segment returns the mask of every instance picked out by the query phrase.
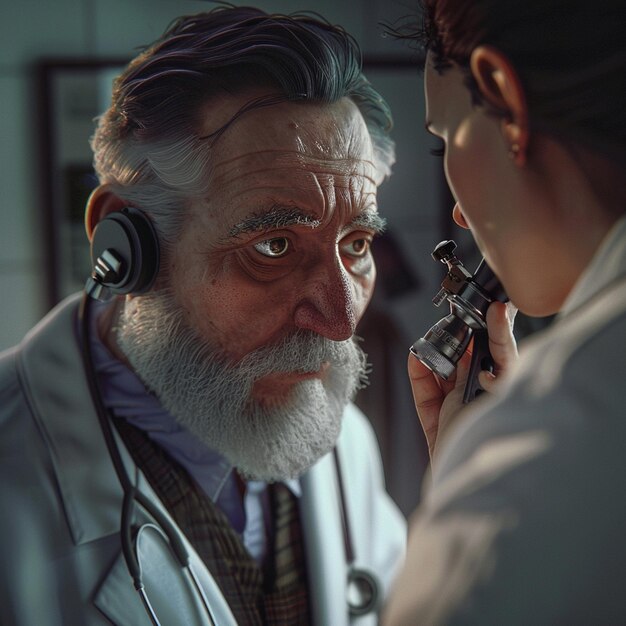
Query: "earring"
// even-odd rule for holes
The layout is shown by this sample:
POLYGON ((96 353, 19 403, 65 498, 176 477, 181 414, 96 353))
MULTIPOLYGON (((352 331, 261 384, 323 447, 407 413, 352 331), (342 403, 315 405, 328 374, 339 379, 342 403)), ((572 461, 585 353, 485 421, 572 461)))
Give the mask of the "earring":
POLYGON ((519 155, 520 151, 520 147, 518 143, 513 143, 509 148, 508 155, 511 160, 513 160, 519 155))

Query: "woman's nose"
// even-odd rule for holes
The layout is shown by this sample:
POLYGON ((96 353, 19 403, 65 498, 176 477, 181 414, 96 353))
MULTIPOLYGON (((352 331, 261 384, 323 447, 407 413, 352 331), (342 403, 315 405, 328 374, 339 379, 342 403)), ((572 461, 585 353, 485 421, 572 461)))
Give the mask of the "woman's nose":
POLYGON ((457 201, 454 206, 452 211, 452 215, 454 220, 456 224, 466 229, 469 229, 469 226, 457 201))

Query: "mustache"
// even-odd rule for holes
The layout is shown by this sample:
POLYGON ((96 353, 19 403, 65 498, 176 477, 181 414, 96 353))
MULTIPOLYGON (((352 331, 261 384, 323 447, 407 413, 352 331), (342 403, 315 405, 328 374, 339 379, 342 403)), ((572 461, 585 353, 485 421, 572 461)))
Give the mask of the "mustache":
POLYGON ((228 355, 228 346, 203 335, 189 324, 174 300, 160 294, 133 299, 125 304, 116 327, 118 343, 139 376, 176 420, 203 443, 221 454, 246 475, 266 480, 276 480, 299 475, 335 445, 345 407, 358 389, 366 384, 370 367, 355 335, 346 341, 336 342, 308 330, 288 328, 279 340, 274 337, 237 361, 228 355), (256 400, 253 393, 255 381, 269 374, 318 371, 328 363, 328 376, 295 383, 277 404, 256 400))
POLYGON ((144 354, 151 369, 167 368, 170 372, 166 379, 175 380, 175 363, 183 367, 191 362, 200 366, 196 373, 211 376, 221 372, 233 382, 252 384, 256 379, 271 374, 318 371, 326 362, 335 370, 358 368, 357 388, 366 387, 372 366, 367 362, 367 356, 357 344, 363 339, 355 335, 344 341, 333 341, 309 330, 298 329, 288 334, 276 343, 261 346, 234 362, 225 347, 216 345, 200 335, 197 330, 186 323, 174 301, 173 295, 167 288, 160 292, 142 297, 143 303, 135 302, 135 307, 139 306, 140 315, 136 317, 131 310, 126 322, 134 328, 132 341, 140 350, 143 344, 154 340, 155 336, 161 338, 163 348, 172 358, 167 366, 158 355, 163 352, 144 354))
POLYGON ((348 365, 353 357, 355 349, 359 350, 355 344, 358 338, 351 339, 340 342, 333 341, 309 331, 297 331, 284 338, 277 344, 261 347, 244 356, 234 367, 254 371, 261 376, 268 374, 289 373, 296 371, 307 372, 318 371, 324 363, 328 363, 333 367, 340 367, 348 365))

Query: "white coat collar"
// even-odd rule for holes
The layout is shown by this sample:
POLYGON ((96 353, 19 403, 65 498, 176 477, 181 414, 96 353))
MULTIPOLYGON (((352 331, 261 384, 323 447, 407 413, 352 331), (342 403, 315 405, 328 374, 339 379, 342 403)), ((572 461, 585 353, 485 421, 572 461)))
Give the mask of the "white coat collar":
POLYGON ((626 277, 626 217, 621 217, 613 226, 601 244, 591 261, 582 274, 564 304, 561 315, 567 315, 587 302, 617 280, 626 277))
MULTIPOLYGON (((98 425, 83 367, 80 343, 75 333, 80 294, 69 297, 55 308, 26 337, 18 354, 18 367, 33 415, 49 447, 51 460, 73 539, 77 545, 118 533, 123 493, 98 425)), ((302 477, 302 517, 315 623, 341 626, 350 624, 346 608, 346 577, 347 569, 336 474, 332 454, 327 454, 302 477)), ((115 623, 127 624, 115 607, 119 605, 119 588, 110 602, 106 599, 118 572, 122 580, 127 576, 121 555, 98 593, 97 605, 107 614, 116 615, 115 623)), ((363 434, 357 435, 357 425, 360 419, 354 406, 347 405, 338 446, 350 458, 349 448, 360 444, 363 434)), ((191 546, 185 540, 205 589, 215 588, 212 601, 217 603, 219 614, 225 616, 223 624, 233 624, 230 612, 210 575, 191 546)), ((349 500, 363 490, 361 476, 352 476, 348 482, 352 485, 349 500)), ((134 475, 134 463, 120 441, 120 451, 130 475, 134 475)), ((158 502, 146 480, 140 475, 139 487, 158 502)), ((375 614, 370 614, 357 620, 362 625, 375 623, 375 614)), ((130 583, 124 586, 130 599, 135 594, 130 583)), ((367 520, 356 520, 352 514, 353 521, 367 528, 367 520)), ((370 468, 360 468, 366 477, 370 468)), ((361 549, 370 546, 360 541, 361 549)))
MULTIPOLYGON (((77 293, 57 305, 26 337, 21 346, 19 365, 35 419, 49 445, 53 467, 57 478, 74 542, 79 545, 119 531, 119 515, 123 494, 104 440, 100 435, 100 429, 84 371, 80 341, 76 334, 78 309, 81 295, 77 293)), ((130 475, 134 475, 134 464, 121 442, 120 449, 130 475)), ((289 486, 297 496, 301 496, 300 483, 291 480, 289 486)))
POLYGON ((51 460, 61 493, 69 526, 75 543, 82 544, 119 531, 119 515, 123 494, 99 427, 83 368, 79 341, 75 333, 79 296, 72 296, 61 303, 24 338, 18 358, 20 372, 35 419, 49 447, 51 460))

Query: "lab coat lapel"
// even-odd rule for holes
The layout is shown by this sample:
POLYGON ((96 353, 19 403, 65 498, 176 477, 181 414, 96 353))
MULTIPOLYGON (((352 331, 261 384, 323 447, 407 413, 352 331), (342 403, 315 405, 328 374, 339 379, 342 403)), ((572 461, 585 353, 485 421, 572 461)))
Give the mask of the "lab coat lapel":
POLYGON ((95 606, 116 626, 151 626, 151 621, 143 606, 138 593, 133 586, 123 556, 120 554, 105 578, 94 599, 95 606))
MULTIPOLYGON (((51 457, 73 539, 78 546, 119 532, 120 516, 123 493, 101 434, 82 366, 82 359, 75 331, 78 297, 74 296, 62 303, 35 328, 25 339, 19 364, 20 375, 28 392, 34 416, 51 449, 51 457)), ((169 547, 162 545, 148 546, 146 556, 146 572, 150 571, 151 600, 155 601, 158 614, 163 615, 163 624, 207 624, 198 618, 193 622, 193 602, 184 608, 191 620, 178 614, 189 588, 182 578, 180 565, 173 562, 169 547), (174 610, 167 608, 175 596, 174 610)), ((121 553, 107 573, 94 599, 96 606, 115 624, 121 626, 139 626, 151 623, 130 578, 124 559, 121 553)), ((219 626, 237 626, 233 616, 216 583, 193 548, 183 536, 195 574, 206 594, 219 626)), ((119 436, 114 432, 122 459, 130 476, 134 476, 135 466, 119 436)), ((138 486, 169 519, 167 513, 141 473, 138 486)), ((135 520, 142 522, 149 521, 138 506, 135 520)))
POLYGON ((336 626, 347 626, 349 622, 347 607, 347 571, 346 556, 341 519, 340 502, 336 472, 332 453, 325 456, 301 478, 302 494, 301 501, 302 525, 306 551, 308 572, 310 584, 310 597, 313 614, 314 623, 319 626, 331 625, 336 626))
POLYGON ((19 364, 20 374, 28 393, 34 417, 49 446, 51 459, 74 542, 78 545, 115 533, 119 528, 119 513, 122 501, 122 491, 101 433, 82 365, 82 357, 76 333, 76 316, 79 298, 73 296, 60 304, 29 333, 23 342, 19 364))
MULTIPOLYGON (((188 573, 183 570, 174 556, 161 532, 152 525, 142 527, 139 549, 142 577, 147 596, 161 624, 179 624, 187 626, 207 626, 212 623, 188 573)), ((151 622, 139 596, 131 583, 124 558, 120 553, 94 598, 95 605, 115 626, 150 626, 151 622)), ((214 623, 220 626, 236 626, 234 618, 215 582, 188 544, 191 565, 204 591, 214 623)))
MULTIPOLYGON (((149 523, 147 516, 138 510, 135 516, 138 524, 148 524, 142 527, 138 548, 143 581, 149 599, 161 624, 179 624, 187 626, 206 626, 211 623, 207 617, 205 609, 190 577, 181 567, 161 532, 149 523)), ((121 552, 107 574, 94 599, 94 604, 115 626, 150 626, 151 622, 138 594, 132 585, 124 557, 121 552)), ((189 563, 206 597, 214 623, 220 626, 236 626, 236 622, 228 605, 217 584, 185 536, 180 534, 189 556, 189 563)), ((169 520, 173 522, 148 485, 144 484, 142 490, 169 520)))

